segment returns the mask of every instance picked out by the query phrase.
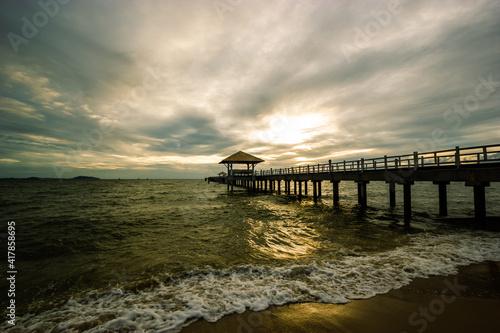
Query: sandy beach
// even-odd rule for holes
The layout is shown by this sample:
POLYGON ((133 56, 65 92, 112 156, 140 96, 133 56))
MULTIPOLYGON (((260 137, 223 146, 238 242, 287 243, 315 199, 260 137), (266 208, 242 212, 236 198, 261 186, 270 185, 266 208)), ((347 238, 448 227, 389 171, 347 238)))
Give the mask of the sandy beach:
POLYGON ((300 303, 270 308, 260 312, 247 311, 240 315, 236 314, 225 317, 215 323, 199 320, 184 328, 181 333, 200 332, 323 332, 420 332, 500 332, 500 262, 487 261, 459 268, 458 274, 417 279, 402 288, 364 300, 354 300, 347 304, 300 303))

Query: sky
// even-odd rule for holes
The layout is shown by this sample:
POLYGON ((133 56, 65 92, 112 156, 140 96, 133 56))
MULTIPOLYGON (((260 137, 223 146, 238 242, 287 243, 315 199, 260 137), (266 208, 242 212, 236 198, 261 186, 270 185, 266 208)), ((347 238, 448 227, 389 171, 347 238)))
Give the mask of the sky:
POLYGON ((443 1, 203 0, 124 0, 118 1, 48 0, 34 1, 0 0, 0 177, 39 177, 68 178, 82 175, 106 178, 202 178, 225 170, 218 162, 240 150, 264 159, 257 169, 275 168, 392 155, 500 143, 500 1, 443 1))

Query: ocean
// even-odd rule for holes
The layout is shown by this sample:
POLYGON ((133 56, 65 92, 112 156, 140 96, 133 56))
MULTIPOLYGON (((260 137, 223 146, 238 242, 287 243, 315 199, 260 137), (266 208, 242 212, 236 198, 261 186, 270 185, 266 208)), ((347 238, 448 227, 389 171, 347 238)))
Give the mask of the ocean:
MULTIPOLYGON (((0 207, 3 225, 0 234, 3 251, 7 252, 7 221, 15 221, 16 243, 15 255, 16 279, 15 290, 16 314, 15 327, 3 320, 0 330, 15 332, 175 332, 199 318, 213 322, 228 314, 264 310, 270 306, 298 302, 346 303, 354 299, 364 299, 405 285, 417 277, 455 273, 459 266, 487 260, 500 261, 500 233, 467 228, 436 221, 438 210, 438 187, 429 183, 417 183, 412 187, 413 210, 412 229, 404 228, 401 185, 397 187, 397 207, 389 208, 388 184, 376 182, 368 184, 368 209, 358 207, 356 183, 340 182, 341 207, 333 209, 331 183, 323 182, 323 198, 315 205, 311 198, 248 192, 237 187, 231 194, 223 185, 192 180, 0 180, 0 207)), ((472 189, 461 183, 452 183, 448 188, 448 212, 450 217, 474 217, 472 189)), ((492 183, 486 190, 488 216, 500 216, 500 185, 492 183)), ((6 296, 9 285, 2 278, 1 293, 6 296)))

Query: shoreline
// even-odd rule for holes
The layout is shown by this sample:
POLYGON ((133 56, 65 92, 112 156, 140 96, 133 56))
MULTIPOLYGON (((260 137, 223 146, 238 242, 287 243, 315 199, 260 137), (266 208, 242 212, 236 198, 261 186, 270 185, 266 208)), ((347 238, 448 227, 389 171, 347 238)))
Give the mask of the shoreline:
POLYGON ((417 332, 421 333, 446 332, 500 332, 500 261, 486 261, 457 268, 459 273, 446 276, 432 276, 428 278, 417 278, 407 285, 367 299, 353 300, 348 304, 294 303, 281 306, 273 306, 263 311, 257 312, 248 310, 241 314, 228 315, 213 323, 200 319, 181 329, 180 333, 203 332, 246 332, 250 333, 291 332, 417 332))

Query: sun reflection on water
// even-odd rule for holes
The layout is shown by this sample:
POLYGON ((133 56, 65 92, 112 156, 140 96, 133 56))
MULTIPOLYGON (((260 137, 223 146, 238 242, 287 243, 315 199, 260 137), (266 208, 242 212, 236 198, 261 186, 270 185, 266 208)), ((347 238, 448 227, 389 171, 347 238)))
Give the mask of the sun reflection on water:
POLYGON ((248 235, 248 246, 253 249, 254 253, 258 254, 262 257, 269 259, 296 259, 309 256, 321 247, 321 243, 316 240, 319 236, 314 229, 309 228, 305 223, 296 222, 292 223, 285 220, 275 220, 264 222, 260 220, 248 219, 247 222, 249 226, 248 235))

